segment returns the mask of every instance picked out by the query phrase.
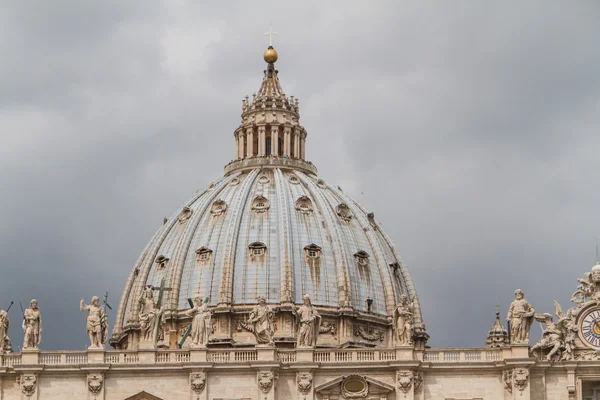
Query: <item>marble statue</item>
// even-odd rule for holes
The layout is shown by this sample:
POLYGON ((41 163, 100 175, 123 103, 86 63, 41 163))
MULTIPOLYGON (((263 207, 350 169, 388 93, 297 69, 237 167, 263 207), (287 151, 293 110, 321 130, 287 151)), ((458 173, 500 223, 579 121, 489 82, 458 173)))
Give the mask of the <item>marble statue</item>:
POLYGON ((156 325, 159 321, 159 317, 162 311, 157 309, 154 299, 153 290, 151 287, 147 287, 139 301, 140 305, 139 317, 141 330, 140 341, 153 343, 156 341, 155 334, 156 330, 156 325))
POLYGON ((99 297, 93 296, 90 305, 85 305, 82 297, 80 301, 80 312, 88 312, 88 316, 86 318, 86 331, 89 337, 91 343, 88 349, 103 349, 108 337, 108 320, 104 308, 99 305, 99 297))
POLYGON ((583 278, 578 278, 577 280, 579 284, 576 291, 573 294, 571 301, 580 305, 584 303, 595 295, 596 291, 596 286, 592 278, 591 272, 585 273, 583 278))
POLYGON ((8 336, 9 326, 9 322, 8 313, 4 310, 0 310, 0 354, 3 354, 5 351, 5 347, 7 342, 9 341, 8 336))
POLYGON ((400 297, 400 301, 396 307, 394 314, 396 334, 397 344, 400 345, 409 345, 413 344, 413 334, 414 328, 413 319, 412 304, 410 304, 406 295, 402 294, 400 297))
POLYGON ((535 350, 551 348, 550 352, 547 354, 546 358, 549 362, 554 355, 559 353, 562 346, 564 346, 562 322, 560 319, 557 323, 553 323, 552 315, 548 313, 536 314, 535 318, 537 321, 545 323, 546 328, 543 333, 541 338, 531 349, 532 354, 535 350))
POLYGON ((524 293, 520 288, 515 291, 515 299, 511 304, 508 311, 507 318, 511 325, 510 330, 511 335, 510 340, 511 344, 529 344, 529 333, 535 310, 524 298, 524 293))
POLYGON ((297 339, 297 347, 315 347, 318 338, 319 330, 321 323, 321 317, 315 307, 311 303, 310 296, 306 293, 303 297, 303 305, 297 309, 293 308, 292 311, 296 318, 299 325, 299 331, 297 339))
POLYGON ((195 306, 186 312, 187 315, 193 317, 190 334, 192 343, 192 347, 205 347, 207 346, 212 327, 211 324, 211 312, 208 308, 208 304, 209 298, 207 297, 203 302, 198 296, 194 301, 195 306))
POLYGON ((257 299, 258 303, 250 313, 248 322, 252 325, 255 337, 258 344, 263 344, 274 345, 273 339, 274 329, 273 319, 274 313, 270 307, 266 305, 266 300, 262 296, 257 299))
POLYGON ((27 349, 36 348, 41 343, 42 335, 42 321, 41 312, 35 299, 34 299, 30 301, 30 305, 24 312, 22 325, 24 332, 24 336, 23 349, 27 349))
POLYGON ((565 315, 559 303, 555 301, 554 304, 555 310, 555 314, 558 320, 554 322, 551 314, 547 313, 541 314, 537 314, 534 316, 537 321, 545 324, 546 328, 543 332, 540 339, 531 349, 532 353, 538 350, 542 350, 551 349, 546 356, 546 360, 551 361, 553 358, 559 360, 569 360, 573 359, 573 351, 575 347, 575 340, 577 336, 577 326, 575 316, 575 309, 569 309, 565 315))

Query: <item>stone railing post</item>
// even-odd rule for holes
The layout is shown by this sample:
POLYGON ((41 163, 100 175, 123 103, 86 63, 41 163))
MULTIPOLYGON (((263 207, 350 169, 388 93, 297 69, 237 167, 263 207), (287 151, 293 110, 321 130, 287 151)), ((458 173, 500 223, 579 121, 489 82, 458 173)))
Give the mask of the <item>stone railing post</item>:
POLYGON ((21 356, 22 356, 21 363, 24 365, 32 365, 39 364, 39 356, 40 350, 36 348, 29 348, 27 349, 22 349, 21 356))

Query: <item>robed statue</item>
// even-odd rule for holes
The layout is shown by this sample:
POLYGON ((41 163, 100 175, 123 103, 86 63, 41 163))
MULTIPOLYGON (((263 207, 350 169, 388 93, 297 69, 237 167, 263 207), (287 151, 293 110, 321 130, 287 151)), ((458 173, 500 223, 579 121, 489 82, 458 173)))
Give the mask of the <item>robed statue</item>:
POLYGON ((194 298, 194 307, 187 311, 186 314, 193 317, 190 334, 192 347, 205 347, 207 346, 212 327, 211 324, 211 312, 208 308, 209 297, 206 297, 203 303, 200 297, 194 298))
POLYGON ((23 321, 22 325, 24 332, 24 336, 23 349, 37 348, 37 346, 41 343, 42 335, 42 321, 41 312, 35 299, 34 299, 30 301, 30 306, 23 312, 23 321))
POLYGON ((394 313, 396 335, 397 345, 409 345, 413 344, 413 336, 414 326, 412 304, 410 304, 406 295, 402 294, 400 297, 400 301, 396 307, 394 313))
POLYGON ((3 310, 0 310, 0 354, 3 354, 6 350, 7 344, 10 340, 8 336, 9 328, 9 320, 7 311, 3 310))
POLYGON ((273 321, 274 313, 270 307, 266 305, 266 300, 262 296, 257 299, 258 303, 250 313, 248 322, 252 325, 254 335, 258 344, 263 344, 274 345, 273 339, 274 329, 274 325, 273 321))
POLYGON ((82 297, 80 301, 80 312, 88 312, 86 319, 86 331, 91 343, 88 349, 103 349, 108 337, 108 320, 104 308, 99 305, 99 297, 93 296, 90 305, 85 305, 82 297))
POLYGON ((315 307, 311 303, 310 296, 306 293, 303 297, 303 305, 297 309, 293 308, 292 313, 294 314, 299 325, 299 329, 296 347, 316 347, 321 322, 321 317, 315 307))
POLYGON ((155 343, 156 341, 157 324, 159 321, 159 317, 162 311, 157 308, 154 299, 153 291, 152 287, 146 287, 142 296, 139 301, 140 306, 139 317, 141 333, 140 334, 140 341, 155 343))
POLYGON ((535 309, 524 299, 524 292, 520 289, 515 290, 515 299, 511 304, 508 311, 507 318, 511 325, 510 330, 511 335, 510 340, 511 344, 529 344, 529 334, 534 315, 535 309))

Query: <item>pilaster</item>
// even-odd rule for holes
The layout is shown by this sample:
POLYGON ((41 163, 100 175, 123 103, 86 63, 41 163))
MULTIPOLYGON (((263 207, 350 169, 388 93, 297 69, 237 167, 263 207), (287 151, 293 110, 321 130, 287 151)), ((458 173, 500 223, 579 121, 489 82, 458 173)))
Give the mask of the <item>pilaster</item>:
POLYGON ((242 132, 240 132, 238 136, 239 146, 238 158, 242 159, 243 158, 244 158, 245 145, 244 141, 245 137, 245 134, 242 132))
POLYGON ((266 126, 264 125, 259 125, 258 128, 258 156, 263 158, 266 154, 265 155, 266 149, 266 126))
POLYGON ((246 132, 246 147, 247 145, 246 157, 250 157, 254 156, 253 151, 253 130, 252 128, 248 128, 246 132))
POLYGON ((299 145, 299 130, 295 129, 293 133, 293 152, 294 158, 301 158, 299 154, 299 150, 300 146, 299 145))
POLYGON ((289 158, 291 151, 291 128, 289 127, 284 127, 284 141, 283 139, 284 144, 283 157, 288 156, 289 158))

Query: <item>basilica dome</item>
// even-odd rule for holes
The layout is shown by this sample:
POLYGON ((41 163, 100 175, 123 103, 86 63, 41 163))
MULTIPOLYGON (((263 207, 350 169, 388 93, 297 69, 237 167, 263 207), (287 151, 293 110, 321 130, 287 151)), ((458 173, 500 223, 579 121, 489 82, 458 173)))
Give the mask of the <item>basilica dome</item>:
POLYGON ((163 311, 164 331, 161 337, 165 347, 174 347, 181 340, 184 327, 190 323, 185 314, 194 298, 206 299, 215 316, 211 343, 222 345, 249 345, 253 338, 245 332, 244 316, 260 296, 280 314, 281 321, 274 335, 275 341, 284 344, 293 342, 295 324, 284 316, 308 294, 334 334, 319 340, 318 345, 329 346, 363 345, 384 346, 392 344, 392 319, 401 295, 406 295, 413 304, 415 333, 426 339, 418 298, 406 266, 401 260, 391 241, 371 212, 338 187, 319 178, 316 167, 306 159, 305 148, 307 133, 299 121, 299 101, 283 93, 273 61, 277 57, 270 54, 260 91, 242 101, 242 120, 235 132, 235 160, 226 165, 224 175, 194 195, 169 217, 148 244, 133 267, 121 298, 111 344, 117 348, 132 348, 139 325, 140 299, 149 285, 161 299, 159 306, 163 311))

